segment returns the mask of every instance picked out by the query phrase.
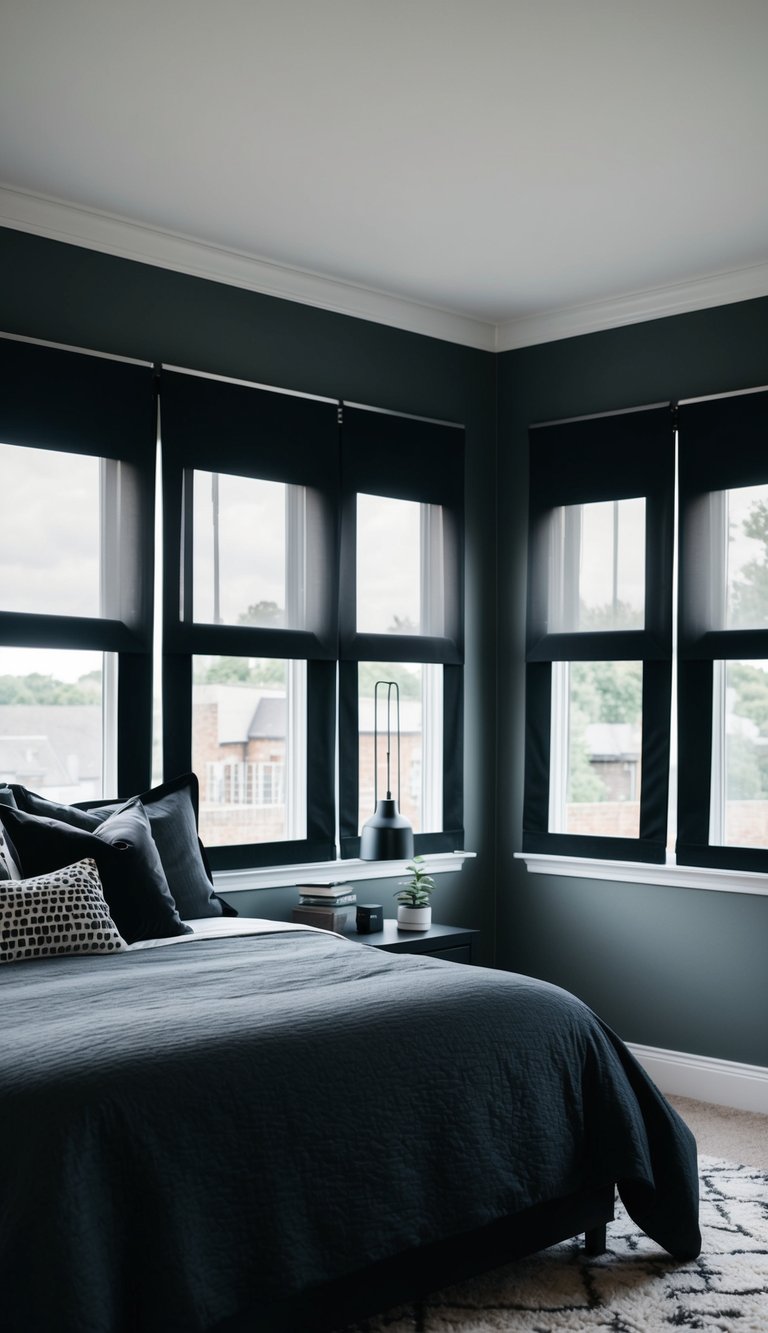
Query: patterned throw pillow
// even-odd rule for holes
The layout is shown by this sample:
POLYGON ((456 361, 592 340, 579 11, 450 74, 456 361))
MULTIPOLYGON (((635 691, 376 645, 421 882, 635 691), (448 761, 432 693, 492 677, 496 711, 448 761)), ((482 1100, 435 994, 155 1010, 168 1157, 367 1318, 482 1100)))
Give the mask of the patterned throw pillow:
POLYGON ((0 963, 65 954, 110 953, 125 949, 126 945, 110 916, 95 861, 90 857, 49 874, 21 880, 7 880, 0 883, 0 963))

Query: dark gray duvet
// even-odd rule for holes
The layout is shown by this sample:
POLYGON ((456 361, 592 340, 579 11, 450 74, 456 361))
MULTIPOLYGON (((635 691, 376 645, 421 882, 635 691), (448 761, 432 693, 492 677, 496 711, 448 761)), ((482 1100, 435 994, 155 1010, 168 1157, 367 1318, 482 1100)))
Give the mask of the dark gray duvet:
POLYGON ((696 1153, 693 1138, 616 1037, 573 995, 525 977, 425 958, 391 955, 325 934, 288 933, 194 941, 122 955, 16 963, 0 968, 2 1166, 0 1180, 0 1321, 9 1333, 199 1333, 241 1310, 348 1272, 431 1239, 454 1235, 590 1184, 616 1181, 633 1219, 659 1244, 681 1258, 698 1253, 696 1153))

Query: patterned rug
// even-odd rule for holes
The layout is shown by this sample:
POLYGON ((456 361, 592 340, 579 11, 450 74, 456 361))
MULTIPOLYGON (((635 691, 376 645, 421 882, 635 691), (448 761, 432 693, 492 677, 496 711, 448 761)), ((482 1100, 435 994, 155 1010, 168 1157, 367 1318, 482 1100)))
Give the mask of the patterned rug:
POLYGON ((616 1221, 608 1226, 608 1251, 598 1258, 585 1256, 581 1240, 568 1242, 474 1280, 445 1290, 422 1302, 356 1325, 349 1333, 582 1333, 603 1329, 610 1333, 656 1333, 676 1329, 717 1331, 721 1333, 768 1333, 768 1172, 709 1157, 700 1157, 702 1254, 695 1261, 678 1265, 640 1232, 617 1201, 616 1221))

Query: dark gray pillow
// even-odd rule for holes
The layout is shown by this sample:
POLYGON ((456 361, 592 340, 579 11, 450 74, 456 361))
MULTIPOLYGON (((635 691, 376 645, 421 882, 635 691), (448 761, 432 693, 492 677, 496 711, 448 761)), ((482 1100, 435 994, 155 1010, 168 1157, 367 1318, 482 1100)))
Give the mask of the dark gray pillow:
POLYGON ((94 831, 88 831, 50 817, 35 815, 0 804, 0 819, 12 837, 25 878, 47 874, 90 856, 96 863, 110 913, 122 937, 129 943, 144 939, 165 938, 188 933, 177 912, 151 831, 148 816, 139 800, 134 798, 105 818, 94 831))

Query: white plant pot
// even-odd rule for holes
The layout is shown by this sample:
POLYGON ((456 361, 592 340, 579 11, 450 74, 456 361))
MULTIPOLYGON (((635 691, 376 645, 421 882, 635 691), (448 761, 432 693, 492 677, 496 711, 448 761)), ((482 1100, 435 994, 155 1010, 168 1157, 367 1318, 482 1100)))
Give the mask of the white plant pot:
POLYGON ((406 905, 399 905, 397 912, 397 921, 399 929, 421 931, 428 930, 431 926, 432 911, 431 906, 417 907, 410 907, 406 905))

